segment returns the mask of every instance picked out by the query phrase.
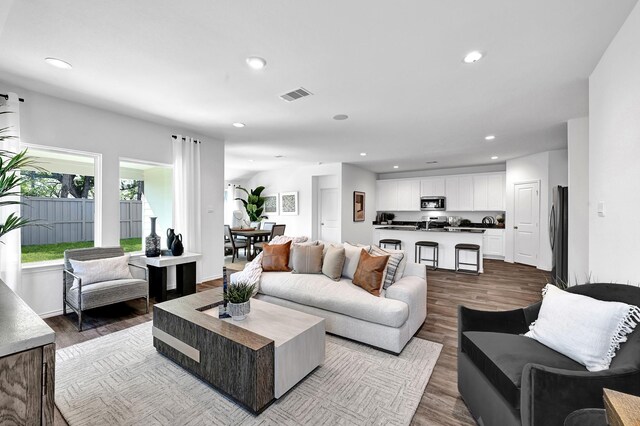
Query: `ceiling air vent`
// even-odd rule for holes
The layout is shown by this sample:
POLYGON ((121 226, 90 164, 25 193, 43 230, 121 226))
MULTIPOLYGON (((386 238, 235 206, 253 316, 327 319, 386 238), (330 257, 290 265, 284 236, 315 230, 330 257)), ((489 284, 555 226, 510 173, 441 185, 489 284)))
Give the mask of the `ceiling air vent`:
POLYGON ((301 88, 291 91, 285 94, 280 96, 280 98, 288 102, 292 102, 293 101, 307 96, 312 95, 312 93, 305 89, 301 87, 301 88))

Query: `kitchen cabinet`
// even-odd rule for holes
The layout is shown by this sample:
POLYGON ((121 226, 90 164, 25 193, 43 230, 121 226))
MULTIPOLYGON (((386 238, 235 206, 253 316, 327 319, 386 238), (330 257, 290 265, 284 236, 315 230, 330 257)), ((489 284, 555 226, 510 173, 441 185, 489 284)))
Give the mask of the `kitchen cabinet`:
POLYGON ((377 211, 397 211, 398 207, 398 181, 394 180, 385 180, 381 181, 377 181, 376 208, 377 211))
POLYGON ((473 188, 474 192, 473 201, 473 210, 478 211, 499 211, 504 210, 505 186, 505 174, 482 174, 473 176, 473 188))
POLYGON ((446 206, 446 211, 473 211, 473 206, 474 193, 473 186, 473 176, 454 176, 445 178, 446 206))
POLYGON ((483 253, 484 257, 505 257, 505 244, 504 229, 487 229, 483 236, 483 253))
POLYGON ((420 191, 420 196, 446 196, 445 187, 445 178, 437 177, 432 178, 421 179, 420 183, 421 188, 420 191))
POLYGON ((420 181, 417 180, 398 181, 398 204, 397 211, 420 211, 420 181))
POLYGON ((377 211, 420 211, 420 180, 382 180, 377 182, 376 207, 377 211))

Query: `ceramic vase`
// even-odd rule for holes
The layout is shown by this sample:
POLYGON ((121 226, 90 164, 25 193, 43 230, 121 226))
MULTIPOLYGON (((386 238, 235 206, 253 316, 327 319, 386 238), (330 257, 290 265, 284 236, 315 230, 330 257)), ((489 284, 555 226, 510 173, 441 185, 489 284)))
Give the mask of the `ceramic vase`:
POLYGON ((167 247, 170 251, 172 248, 173 242, 175 238, 175 233, 174 229, 170 228, 168 228, 166 233, 167 237, 167 247))
POLYGON ((156 223, 157 217, 151 217, 151 233, 145 239, 145 255, 148 257, 156 257, 160 256, 161 251, 160 244, 161 240, 159 235, 156 232, 156 223))
POLYGON ((182 234, 177 234, 173 240, 171 247, 171 251, 173 255, 174 256, 178 256, 182 255, 184 251, 184 247, 182 241, 182 234))

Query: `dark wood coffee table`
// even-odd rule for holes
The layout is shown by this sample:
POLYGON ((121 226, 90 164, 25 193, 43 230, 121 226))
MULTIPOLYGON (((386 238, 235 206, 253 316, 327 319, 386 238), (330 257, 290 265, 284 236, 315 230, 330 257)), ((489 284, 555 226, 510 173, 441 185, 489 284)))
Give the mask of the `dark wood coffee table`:
POLYGON ((251 299, 251 312, 245 321, 218 318, 217 306, 222 303, 222 289, 213 289, 154 305, 153 326, 154 345, 159 352, 239 402, 255 413, 259 413, 273 401, 283 395, 325 360, 325 319, 255 299, 251 299))

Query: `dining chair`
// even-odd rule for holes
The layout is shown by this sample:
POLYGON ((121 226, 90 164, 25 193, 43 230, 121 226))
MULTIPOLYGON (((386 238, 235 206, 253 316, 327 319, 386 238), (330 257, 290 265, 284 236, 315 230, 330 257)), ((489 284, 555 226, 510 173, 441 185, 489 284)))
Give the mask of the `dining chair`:
MULTIPOLYGON (((270 242, 275 236, 280 236, 284 235, 285 231, 286 225, 282 224, 278 225, 273 225, 269 239, 270 242)), ((268 244, 268 242, 258 242, 254 244, 254 250, 262 250, 265 244, 268 244)))
POLYGON ((233 263, 238 253, 239 249, 244 248, 245 257, 247 254, 247 245, 248 245, 246 241, 239 241, 233 238, 231 231, 230 225, 225 225, 225 236, 229 241, 225 243, 224 248, 232 250, 232 263, 233 263))

